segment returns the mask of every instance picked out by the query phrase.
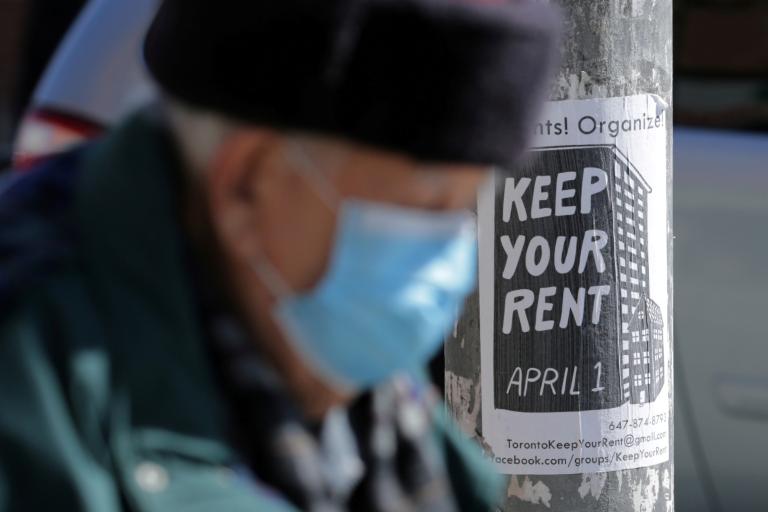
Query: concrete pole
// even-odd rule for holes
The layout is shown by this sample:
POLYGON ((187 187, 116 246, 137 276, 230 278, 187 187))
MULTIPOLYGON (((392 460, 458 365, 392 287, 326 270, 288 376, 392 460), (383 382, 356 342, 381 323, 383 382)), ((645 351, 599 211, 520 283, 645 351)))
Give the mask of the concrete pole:
MULTIPOLYGON (((577 127, 573 125, 585 117, 599 117, 602 99, 644 96, 658 105, 656 115, 652 112, 645 117, 659 117, 662 121, 650 120, 651 128, 641 126, 644 132, 625 133, 613 149, 616 154, 629 153, 628 158, 636 163, 648 157, 656 163, 651 168, 647 165, 631 173, 632 164, 610 163, 618 169, 624 166, 624 176, 655 175, 655 190, 648 193, 645 214, 636 212, 632 215, 649 216, 648 229, 658 235, 651 248, 655 255, 667 253, 662 260, 666 268, 650 267, 655 276, 650 283, 650 293, 640 278, 639 298, 632 302, 630 316, 622 315, 619 294, 620 254, 617 240, 610 241, 615 252, 604 250, 609 264, 614 264, 615 295, 605 295, 603 305, 614 299, 616 327, 593 329, 588 337, 584 334, 589 327, 589 318, 580 327, 563 330, 556 337, 561 346, 582 346, 593 342, 594 353, 588 354, 590 364, 602 355, 616 360, 617 380, 610 384, 592 384, 597 388, 614 385, 613 395, 601 394, 596 403, 582 397, 567 403, 558 398, 552 412, 568 410, 577 415, 591 408, 605 409, 622 404, 634 413, 624 419, 629 421, 630 427, 610 421, 590 425, 584 420, 573 433, 573 439, 607 436, 611 439, 619 439, 613 429, 631 428, 632 421, 648 421, 649 404, 633 406, 650 398, 637 395, 633 384, 630 391, 622 378, 622 356, 633 357, 631 352, 622 351, 622 336, 629 335, 639 315, 660 316, 658 326, 663 326, 665 347, 656 372, 665 384, 663 390, 664 406, 669 415, 656 414, 649 420, 665 424, 656 433, 663 431, 666 435, 660 451, 668 450, 665 462, 649 464, 628 464, 629 469, 611 470, 617 467, 615 461, 603 467, 609 469, 580 473, 572 467, 557 474, 521 471, 505 475, 506 497, 502 511, 604 512, 657 512, 674 510, 673 486, 672 391, 672 244, 671 227, 672 139, 671 106, 672 84, 672 0, 560 0, 565 16, 565 31, 562 66, 557 74, 550 100, 575 105, 571 110, 587 112, 595 109, 598 114, 581 116, 577 113, 571 116, 570 132, 590 133, 592 126, 588 120, 577 127), (633 152, 637 138, 647 136, 657 141, 641 150, 633 152), (593 103, 568 100, 598 99, 593 103), (630 150, 621 149, 621 143, 630 150)), ((445 380, 447 405, 463 431, 480 442, 492 458, 498 456, 498 441, 495 447, 483 430, 484 395, 488 391, 481 387, 481 381, 494 382, 496 401, 491 407, 499 406, 498 395, 503 394, 505 381, 500 385, 487 375, 481 375, 481 321, 486 332, 504 308, 499 290, 514 288, 514 284, 502 282, 499 271, 493 273, 492 290, 480 288, 482 296, 472 296, 445 349, 445 380), (482 307, 490 307, 493 311, 481 314, 482 307)), ((481 213, 480 230, 494 247, 491 254, 481 252, 481 274, 485 265, 493 266, 495 253, 497 270, 504 262, 498 234, 508 233, 514 243, 517 233, 525 234, 529 240, 537 234, 548 236, 547 232, 577 230, 576 224, 557 224, 557 220, 535 224, 525 223, 513 214, 502 227, 501 199, 495 199, 490 206, 481 204, 479 209, 496 210, 491 223, 481 213)), ((521 432, 537 423, 548 428, 559 417, 539 408, 541 403, 521 401, 522 392, 515 395, 515 377, 505 391, 512 389, 513 403, 510 408, 528 412, 520 426, 521 432)), ((617 191, 606 207, 593 210, 578 222, 595 226, 617 221, 615 216, 620 207, 613 201, 622 194, 617 191)), ((521 324, 511 315, 512 332, 505 338, 513 359, 519 356, 515 348, 533 334, 533 353, 548 341, 537 343, 532 325, 529 333, 523 332, 521 324)), ((575 165, 573 158, 582 158, 550 151, 547 166, 570 168, 582 174, 586 165, 575 165)), ((607 448, 594 452, 574 450, 576 457, 598 453, 609 457, 633 455, 638 449, 625 446, 618 450, 607 448)), ((555 386, 543 387, 540 378, 530 383, 535 395, 542 398, 545 409, 548 403, 546 397, 555 391, 555 386)), ((512 185, 519 184, 522 176, 536 177, 537 167, 532 164, 510 176, 519 178, 512 185)), ((556 383, 558 392, 572 389, 586 383, 580 376, 575 384, 571 381, 561 387, 560 382, 556 383)), ((609 187, 619 187, 621 170, 609 171, 609 187)), ((495 352, 495 366, 484 366, 483 372, 492 372, 499 367, 498 359, 508 352, 495 352)), ((536 127, 538 135, 553 135, 554 125, 547 127, 542 124, 536 127)), ((543 448, 519 452, 525 455, 537 454, 546 457, 549 452, 543 448)), ((492 342, 497 343, 504 334, 498 331, 501 324, 497 322, 492 342)), ((592 134, 583 136, 578 144, 587 144, 592 134)), ((571 146, 571 140, 564 138, 562 146, 571 146)), ((509 430, 514 438, 515 425, 508 425, 509 430)), ((639 381, 641 390, 652 388, 639 381)), ((550 311, 557 324, 558 312, 550 311)), ((559 359, 551 365, 563 368, 559 359)), ((531 308, 530 323, 534 322, 534 312, 531 308)), ((652 330, 652 325, 646 321, 645 328, 652 330)), ((563 305, 555 300, 555 309, 563 305)), ((621 420, 621 416, 605 417, 621 420)), ((532 180, 528 193, 534 188, 532 180)), ((584 182, 584 188, 593 182, 584 182)), ((578 205, 578 196, 572 203, 578 205)), ((524 381, 526 368, 522 368, 524 381)), ((617 230, 615 223, 610 230, 617 230)), ((653 362, 644 367, 652 368, 653 362)))

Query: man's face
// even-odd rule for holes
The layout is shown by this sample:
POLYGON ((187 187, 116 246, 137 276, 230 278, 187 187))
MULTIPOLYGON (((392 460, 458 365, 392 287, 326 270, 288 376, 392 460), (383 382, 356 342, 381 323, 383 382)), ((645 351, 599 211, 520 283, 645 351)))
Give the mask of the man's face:
POLYGON ((258 131, 247 131, 234 136, 225 150, 231 154, 219 158, 213 170, 213 186, 222 188, 212 208, 222 225, 235 225, 234 236, 226 236, 224 241, 231 251, 245 258, 267 257, 293 291, 306 291, 315 286, 325 273, 331 256, 339 205, 345 198, 356 198, 426 210, 443 211, 473 208, 478 188, 491 176, 488 166, 425 164, 396 153, 374 149, 330 138, 296 137, 258 131))
POLYGON ((255 263, 267 260, 293 292, 311 291, 323 277, 331 259, 340 204, 344 199, 353 198, 434 211, 446 211, 473 208, 479 187, 491 176, 487 167, 459 165, 425 165, 398 154, 367 148, 337 140, 288 136, 256 130, 238 133, 222 146, 210 169, 205 173, 210 222, 236 307, 266 355, 310 416, 320 417, 331 407, 346 403, 351 397, 341 392, 312 370, 313 366, 294 350, 271 314, 278 297, 254 270, 255 263))

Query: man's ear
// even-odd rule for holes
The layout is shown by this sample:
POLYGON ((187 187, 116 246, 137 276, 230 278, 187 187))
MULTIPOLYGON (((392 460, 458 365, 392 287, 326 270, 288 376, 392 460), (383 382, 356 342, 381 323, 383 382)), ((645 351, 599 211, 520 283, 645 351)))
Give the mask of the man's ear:
POLYGON ((234 257, 243 262, 251 261, 261 252, 258 220, 259 194, 255 193, 260 187, 260 183, 267 180, 271 171, 269 163, 278 139, 275 133, 268 130, 251 130, 235 132, 225 139, 217 150, 208 169, 204 174, 205 188, 211 216, 211 223, 217 237, 230 257, 234 257))

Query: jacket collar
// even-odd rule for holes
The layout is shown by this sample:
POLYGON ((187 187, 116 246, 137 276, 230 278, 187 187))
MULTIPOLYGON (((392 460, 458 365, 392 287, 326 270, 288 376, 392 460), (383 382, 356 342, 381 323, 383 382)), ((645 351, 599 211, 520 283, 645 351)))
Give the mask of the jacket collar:
POLYGON ((223 438, 223 411, 213 380, 196 311, 193 290, 190 281, 179 218, 179 160, 173 143, 162 122, 145 111, 133 116, 93 147, 85 157, 83 173, 76 199, 77 217, 81 229, 85 268, 93 285, 95 302, 106 322, 107 335, 114 357, 116 384, 128 398, 133 423, 165 428, 186 434, 223 438))

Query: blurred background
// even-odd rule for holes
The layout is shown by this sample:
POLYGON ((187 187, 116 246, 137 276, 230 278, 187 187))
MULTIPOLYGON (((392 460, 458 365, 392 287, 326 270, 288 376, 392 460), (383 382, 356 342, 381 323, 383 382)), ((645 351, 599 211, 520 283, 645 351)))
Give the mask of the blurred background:
MULTIPOLYGON (((726 129, 763 131, 768 130, 768 0, 675 0, 675 47, 676 81, 675 118, 679 125, 726 129)), ((67 31, 87 1, 83 0, 0 0, 0 123, 0 146, 6 158, 19 121, 47 64, 67 31)), ((155 4, 144 0, 137 0, 136 4, 155 4)), ((104 3, 97 0, 89 3, 104 3)))
MULTIPOLYGON (((768 251, 768 0, 675 0, 675 252, 676 414, 676 509, 680 511, 768 511, 768 493, 763 489, 768 478, 768 331, 767 327, 768 251)), ((0 0, 0 170, 15 156, 22 167, 46 153, 99 132, 132 107, 154 94, 140 67, 138 45, 157 0, 0 0)))
POLYGON ((0 145, 7 157, 15 127, 41 74, 60 41, 84 4, 85 0, 0 0, 0 81, 0 145))

